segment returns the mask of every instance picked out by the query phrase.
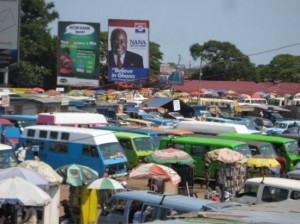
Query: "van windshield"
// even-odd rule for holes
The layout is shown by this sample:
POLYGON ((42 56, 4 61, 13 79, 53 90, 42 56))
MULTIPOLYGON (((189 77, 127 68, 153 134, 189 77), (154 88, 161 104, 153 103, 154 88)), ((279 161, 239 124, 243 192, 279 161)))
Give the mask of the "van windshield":
POLYGON ((250 150, 248 145, 247 144, 244 144, 240 145, 236 146, 235 145, 234 150, 240 153, 249 158, 250 157, 252 156, 251 150, 250 150))
POLYGON ((134 140, 133 141, 136 147, 137 151, 141 151, 154 150, 154 145, 151 140, 151 138, 140 137, 138 138, 134 138, 134 140))
POLYGON ((295 141, 290 141, 292 142, 285 143, 285 145, 288 150, 290 154, 294 155, 298 155, 299 147, 298 148, 298 143, 295 141))
POLYGON ((101 152, 103 159, 114 159, 118 157, 124 157, 124 152, 119 142, 115 142, 111 143, 108 143, 100 145, 101 152))
POLYGON ((259 147, 259 153, 264 156, 273 157, 275 158, 276 157, 276 153, 272 145, 261 145, 263 146, 259 147))
POLYGON ((0 153, 0 169, 4 169, 6 168, 13 167, 17 166, 17 162, 12 150, 1 150, 0 153))

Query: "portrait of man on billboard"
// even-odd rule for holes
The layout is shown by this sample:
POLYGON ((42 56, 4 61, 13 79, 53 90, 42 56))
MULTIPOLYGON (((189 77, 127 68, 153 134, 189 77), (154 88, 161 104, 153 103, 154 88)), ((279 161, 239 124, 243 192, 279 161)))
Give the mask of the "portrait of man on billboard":
POLYGON ((136 53, 127 50, 127 46, 128 42, 127 34, 124 29, 119 28, 115 28, 111 33, 110 41, 111 49, 108 53, 108 62, 110 67, 120 67, 118 68, 127 67, 144 68, 143 61, 143 57, 140 55, 136 53))

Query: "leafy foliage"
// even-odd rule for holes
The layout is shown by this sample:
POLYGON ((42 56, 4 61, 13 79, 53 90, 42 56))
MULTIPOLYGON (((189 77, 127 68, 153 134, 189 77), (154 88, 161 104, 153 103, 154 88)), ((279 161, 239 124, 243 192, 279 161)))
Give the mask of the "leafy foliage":
POLYGON ((248 57, 240 52, 234 45, 228 42, 221 42, 212 40, 207 42, 202 45, 197 44, 193 44, 190 48, 191 55, 195 61, 196 60, 199 59, 203 61, 203 79, 220 80, 238 80, 236 79, 245 80, 251 80, 251 78, 255 73, 255 67, 250 61, 248 57))
POLYGON ((47 88, 52 88, 56 77, 56 73, 55 69, 56 63, 56 43, 55 38, 51 37, 50 30, 46 27, 49 23, 58 18, 58 14, 54 9, 54 3, 47 3, 43 0, 21 0, 21 15, 20 38, 20 66, 17 68, 12 68, 10 72, 10 83, 16 87, 26 87, 41 86, 47 88))

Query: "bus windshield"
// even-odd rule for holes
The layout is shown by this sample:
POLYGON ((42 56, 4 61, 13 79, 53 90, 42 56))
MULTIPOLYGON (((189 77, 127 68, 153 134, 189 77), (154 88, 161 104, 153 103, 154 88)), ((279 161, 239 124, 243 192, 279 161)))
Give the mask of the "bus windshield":
POLYGON ((251 150, 250 150, 248 145, 247 144, 243 144, 241 145, 236 146, 235 145, 234 150, 242 154, 248 158, 252 156, 251 150))
POLYGON ((137 150, 140 151, 156 150, 154 148, 154 144, 152 143, 151 138, 146 138, 140 137, 138 138, 134 138, 134 140, 133 140, 137 150))
POLYGON ((294 155, 298 155, 298 147, 299 149, 298 145, 296 141, 293 141, 285 143, 285 145, 287 148, 290 154, 294 155))
POLYGON ((274 158, 276 157, 276 153, 272 145, 264 145, 260 147, 259 148, 259 153, 264 156, 270 157, 274 157, 274 158))
POLYGON ((100 145, 101 152, 103 159, 114 159, 118 157, 124 157, 125 155, 123 150, 119 142, 111 142, 113 143, 108 143, 100 145))

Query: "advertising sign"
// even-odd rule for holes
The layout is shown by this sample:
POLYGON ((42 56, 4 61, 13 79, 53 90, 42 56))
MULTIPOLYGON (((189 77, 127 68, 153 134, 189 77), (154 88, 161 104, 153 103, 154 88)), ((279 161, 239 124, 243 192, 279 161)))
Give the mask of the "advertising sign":
POLYGON ((19 38, 19 12, 20 0, 0 0, 0 68, 19 64, 18 63, 18 58, 19 38))
POLYGON ((97 87, 99 86, 99 43, 100 23, 69 22, 61 22, 58 23, 58 44, 57 69, 58 67, 57 76, 57 85, 97 87))
POLYGON ((118 20, 110 19, 108 22, 108 69, 109 81, 132 82, 146 82, 148 78, 149 72, 149 21, 139 20, 118 20))

